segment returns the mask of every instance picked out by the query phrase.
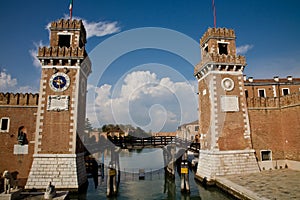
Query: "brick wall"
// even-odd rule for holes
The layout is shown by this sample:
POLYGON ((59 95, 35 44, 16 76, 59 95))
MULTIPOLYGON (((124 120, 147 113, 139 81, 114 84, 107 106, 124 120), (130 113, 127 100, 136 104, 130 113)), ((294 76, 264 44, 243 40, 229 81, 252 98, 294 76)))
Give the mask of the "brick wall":
POLYGON ((65 153, 69 153, 73 145, 73 133, 69 131, 75 128, 74 123, 74 107, 71 106, 74 102, 76 76, 77 70, 75 69, 71 69, 68 74, 70 78, 70 86, 65 91, 61 92, 53 92, 49 85, 49 80, 53 73, 52 69, 47 70, 42 70, 42 78, 46 81, 43 81, 43 85, 42 98, 41 108, 40 131, 41 138, 39 138, 40 144, 38 145, 39 153, 56 153, 60 154, 65 153), (69 110, 65 111, 48 111, 47 108, 48 99, 48 95, 66 95, 70 97, 69 104, 69 110))
POLYGON ((280 98, 280 102, 278 98, 269 98, 263 99, 263 102, 276 102, 274 103, 261 103, 262 101, 260 98, 248 105, 248 110, 249 114, 252 137, 253 148, 255 148, 258 159, 261 160, 260 150, 272 150, 272 160, 280 160, 287 159, 300 161, 300 142, 299 144, 300 136, 300 94, 288 95, 280 98))
POLYGON ((19 185, 24 186, 29 173, 32 162, 32 157, 34 150, 35 133, 36 123, 36 118, 37 106, 22 106, 0 105, 0 117, 10 117, 10 125, 9 132, 0 132, 0 173, 2 174, 4 170, 8 170, 11 172, 18 171, 19 185), (17 155, 13 154, 14 150, 14 145, 18 143, 17 139, 18 135, 18 128, 25 125, 28 142, 28 154, 23 154, 17 155))

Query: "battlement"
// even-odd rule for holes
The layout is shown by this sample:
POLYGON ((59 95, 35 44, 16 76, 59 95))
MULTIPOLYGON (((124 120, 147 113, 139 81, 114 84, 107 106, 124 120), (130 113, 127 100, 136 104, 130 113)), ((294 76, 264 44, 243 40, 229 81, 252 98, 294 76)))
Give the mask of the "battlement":
POLYGON ((41 58, 50 58, 52 57, 56 59, 63 58, 73 58, 77 59, 80 58, 84 58, 88 55, 87 54, 84 47, 80 48, 81 47, 40 47, 38 51, 38 57, 41 58))
POLYGON ((205 43, 211 38, 216 38, 220 39, 224 38, 229 39, 234 39, 236 38, 235 33, 233 29, 221 28, 208 28, 208 29, 204 34, 200 40, 200 44, 201 46, 205 43))
POLYGON ((11 93, 0 93, 0 105, 10 105, 15 106, 13 105, 24 106, 37 106, 38 104, 39 95, 37 92, 36 94, 28 93, 22 94, 24 93, 15 93, 17 94, 11 93))
POLYGON ((51 25, 50 30, 55 30, 60 29, 58 30, 67 29, 80 29, 84 30, 84 28, 82 20, 78 20, 74 19, 71 21, 68 19, 60 19, 60 20, 52 22, 51 25))
POLYGON ((226 55, 222 54, 222 55, 215 53, 206 53, 200 63, 196 65, 194 69, 194 73, 195 75, 201 71, 208 63, 212 63, 215 65, 217 65, 218 70, 229 71, 227 70, 234 71, 239 70, 246 65, 246 59, 244 56, 238 55, 226 55), (233 66, 237 66, 235 68, 233 67, 229 67, 229 65, 233 66))
POLYGON ((272 97, 262 98, 264 97, 247 98, 247 103, 248 109, 276 109, 288 107, 293 106, 299 106, 300 104, 300 93, 296 93, 292 94, 278 97, 272 97))

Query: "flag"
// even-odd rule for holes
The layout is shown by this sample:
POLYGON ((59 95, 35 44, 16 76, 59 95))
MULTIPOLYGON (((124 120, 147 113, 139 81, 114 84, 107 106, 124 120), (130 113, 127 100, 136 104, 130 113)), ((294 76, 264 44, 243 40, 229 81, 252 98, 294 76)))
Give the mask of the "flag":
POLYGON ((70 22, 72 19, 72 12, 73 4, 73 0, 70 0, 69 10, 70 12, 70 22))
POLYGON ((212 0, 212 5, 214 20, 214 26, 216 29, 216 9, 214 0, 212 0))

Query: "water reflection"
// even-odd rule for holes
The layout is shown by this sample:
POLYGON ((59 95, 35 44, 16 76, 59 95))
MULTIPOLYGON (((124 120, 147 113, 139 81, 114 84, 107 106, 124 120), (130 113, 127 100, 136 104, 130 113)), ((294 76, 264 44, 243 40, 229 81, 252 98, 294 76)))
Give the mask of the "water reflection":
MULTIPOLYGON (((107 197, 107 180, 109 171, 107 169, 108 165, 100 165, 104 166, 104 170, 101 166, 98 171, 98 176, 95 180, 91 177, 88 179, 89 183, 87 193, 74 198, 93 200, 96 199, 119 199, 123 200, 132 199, 178 199, 183 200, 206 199, 213 199, 220 200, 233 199, 215 188, 204 189, 202 185, 198 183, 194 180, 194 171, 189 170, 190 193, 182 193, 180 186, 180 177, 179 173, 175 173, 175 177, 167 176, 163 168, 158 169, 144 168, 145 172, 145 176, 143 180, 139 178, 139 167, 135 168, 126 168, 122 166, 122 160, 127 160, 123 157, 129 156, 134 159, 141 154, 135 151, 130 152, 119 152, 120 167, 121 171, 117 180, 118 184, 118 192, 116 196, 111 196, 107 197)), ((156 152, 158 149, 148 149, 145 151, 156 152)), ((108 162, 107 158, 112 158, 110 157, 104 158, 104 163, 108 162)), ((155 162, 156 158, 152 158, 152 162, 155 162)), ((97 160, 102 160, 101 158, 97 160)), ((161 155, 162 151, 160 151, 161 155)))

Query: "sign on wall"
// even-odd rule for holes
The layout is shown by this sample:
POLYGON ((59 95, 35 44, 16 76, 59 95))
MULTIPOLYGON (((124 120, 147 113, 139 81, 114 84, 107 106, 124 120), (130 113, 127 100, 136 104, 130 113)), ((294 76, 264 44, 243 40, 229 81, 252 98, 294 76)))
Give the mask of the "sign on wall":
POLYGON ((14 147, 14 154, 17 154, 15 155, 20 154, 28 154, 28 145, 23 145, 15 144, 14 147))
POLYGON ((238 112, 239 110, 239 105, 238 96, 231 95, 233 96, 221 96, 221 108, 222 112, 238 112))
POLYGON ((69 96, 65 95, 49 95, 48 97, 47 110, 50 111, 64 111, 69 109, 69 96))

